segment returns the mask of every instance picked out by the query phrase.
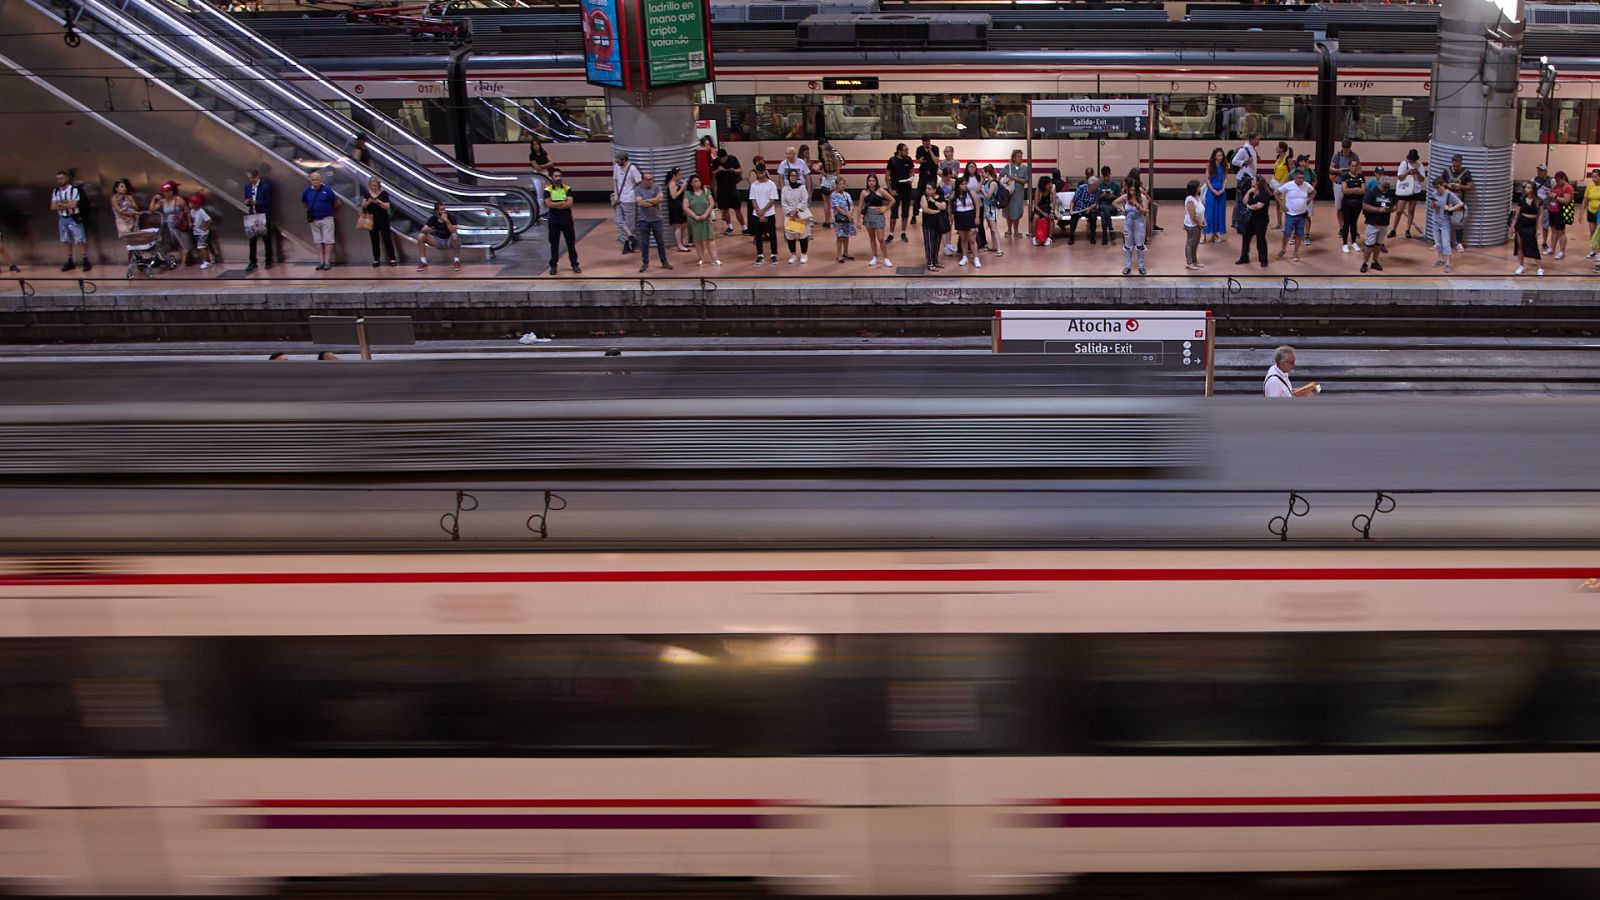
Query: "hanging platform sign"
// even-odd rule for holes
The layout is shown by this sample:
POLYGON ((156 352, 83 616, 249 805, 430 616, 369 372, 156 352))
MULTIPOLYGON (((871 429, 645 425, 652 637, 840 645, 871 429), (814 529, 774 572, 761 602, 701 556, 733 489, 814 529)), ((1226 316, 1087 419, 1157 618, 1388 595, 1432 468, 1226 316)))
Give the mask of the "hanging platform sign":
POLYGON ((1145 135, 1149 122, 1149 102, 1144 100, 1085 100, 1038 100, 1031 103, 1034 136, 1039 138, 1058 137, 1079 134, 1114 134, 1145 135))

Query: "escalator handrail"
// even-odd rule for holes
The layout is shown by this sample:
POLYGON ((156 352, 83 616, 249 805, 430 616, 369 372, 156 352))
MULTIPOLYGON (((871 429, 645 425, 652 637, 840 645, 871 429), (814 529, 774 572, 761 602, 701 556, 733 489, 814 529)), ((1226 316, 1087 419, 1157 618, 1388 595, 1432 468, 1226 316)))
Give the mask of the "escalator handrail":
MULTIPOLYGON (((215 21, 248 44, 261 55, 266 55, 333 94, 340 100, 380 121, 388 121, 388 117, 366 102, 279 49, 232 16, 217 9, 205 0, 188 0, 189 8, 215 21)), ((427 155, 436 162, 449 166, 459 173, 472 177, 497 182, 511 182, 515 186, 516 176, 491 174, 465 165, 394 124, 392 130, 412 148, 427 155)), ((393 139, 385 138, 386 142, 393 143, 393 139)))
MULTIPOLYGON (((268 72, 258 71, 260 77, 243 80, 266 89, 283 102, 283 108, 293 110, 339 138, 338 146, 308 132, 303 125, 281 132, 297 139, 316 137, 322 145, 315 149, 327 159, 345 155, 343 144, 358 134, 350 122, 327 108, 326 104, 268 72)), ((130 38, 136 35, 153 44, 156 33, 184 40, 185 44, 204 52, 212 59, 225 61, 229 69, 239 69, 241 60, 214 42, 215 37, 195 30, 190 22, 177 18, 153 4, 136 0, 124 6, 131 16, 142 10, 155 19, 158 28, 136 28, 125 32, 130 38)), ((408 157, 395 152, 382 141, 368 146, 373 155, 382 159, 390 169, 402 173, 415 184, 429 185, 435 192, 452 197, 470 198, 467 202, 493 202, 509 191, 502 187, 475 188, 440 179, 408 157)), ((231 102, 245 112, 274 119, 282 129, 284 120, 271 107, 263 108, 256 96, 240 101, 241 92, 230 88, 231 102)), ((226 80, 209 73, 204 84, 214 92, 218 82, 226 80)), ((93 5, 105 11, 107 4, 92 0, 85 7, 93 5)), ((525 191, 515 191, 526 203, 532 203, 525 191)), ((173 48, 168 44, 161 47, 161 52, 171 52, 173 48)), ((389 176, 386 181, 402 180, 389 176)), ((118 10, 112 15, 123 18, 118 10)))
MULTIPOLYGON (((105 27, 161 64, 185 76, 225 102, 259 116, 283 135, 330 160, 326 168, 337 166, 350 169, 359 177, 359 186, 375 175, 385 182, 392 195, 409 207, 405 217, 414 222, 424 221, 426 215, 418 216, 418 212, 432 213, 433 202, 387 183, 390 179, 350 159, 320 136, 308 132, 272 110, 257 108, 254 98, 232 87, 232 81, 218 76, 177 48, 157 39, 149 30, 140 28, 99 0, 83 0, 82 9, 90 15, 91 22, 105 27)), ((509 244, 514 235, 510 216, 495 203, 451 203, 446 200, 446 208, 453 212, 489 212, 505 218, 504 239, 492 246, 496 251, 509 244)), ((86 37, 108 53, 125 59, 133 70, 153 79, 155 75, 102 41, 97 33, 85 29, 86 37)), ((456 187, 430 178, 431 186, 456 187)), ((482 192, 492 199, 495 192, 482 192)), ((353 198, 341 197, 348 203, 353 198)))
MULTIPOLYGON (((377 121, 386 122, 388 132, 399 137, 411 148, 464 175, 493 182, 512 182, 492 185, 492 190, 519 196, 532 212, 527 223, 513 230, 515 234, 525 233, 538 219, 538 199, 532 192, 516 184, 516 176, 496 175, 468 167, 407 131, 368 103, 282 51, 232 16, 203 0, 170 0, 175 4, 210 18, 246 45, 241 47, 225 33, 221 38, 250 55, 251 60, 259 64, 263 55, 295 72, 377 121)), ((388 161, 393 165, 423 167, 410 157, 397 154, 388 161)), ((351 140, 358 133, 352 124, 347 124, 341 115, 336 123, 351 140)), ((303 95, 302 99, 325 105, 326 101, 314 97, 296 85, 293 90, 303 95)), ((394 137, 385 136, 379 139, 385 145, 395 144, 394 137)), ((377 153, 379 148, 368 145, 370 150, 377 153)), ((134 0, 147 3, 151 0, 134 0)))

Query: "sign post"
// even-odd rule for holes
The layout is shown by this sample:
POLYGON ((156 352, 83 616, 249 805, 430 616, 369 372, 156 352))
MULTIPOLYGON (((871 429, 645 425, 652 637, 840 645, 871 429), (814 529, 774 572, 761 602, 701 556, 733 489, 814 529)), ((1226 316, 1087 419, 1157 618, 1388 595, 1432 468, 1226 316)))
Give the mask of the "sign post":
POLYGON ((362 360, 371 361, 371 345, 415 345, 413 319, 409 316, 310 316, 311 341, 316 344, 357 345, 362 360))
POLYGON ((1118 366, 1186 371, 1203 370, 1206 396, 1211 396, 1214 377, 1214 323, 1208 311, 1180 310, 998 310, 992 330, 992 343, 995 353, 1048 354, 1061 362, 1103 366, 1118 366))

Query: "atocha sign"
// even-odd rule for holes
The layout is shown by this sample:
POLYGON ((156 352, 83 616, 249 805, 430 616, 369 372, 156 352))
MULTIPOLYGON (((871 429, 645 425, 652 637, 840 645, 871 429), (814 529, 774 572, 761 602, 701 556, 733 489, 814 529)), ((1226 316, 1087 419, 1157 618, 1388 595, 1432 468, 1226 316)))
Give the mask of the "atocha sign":
POLYGON ((1031 102, 1034 137, 1063 136, 1077 134, 1120 134, 1143 135, 1148 127, 1149 115, 1149 103, 1145 100, 1111 99, 1083 99, 1079 100, 1037 100, 1031 102))
POLYGON ((1061 361, 1092 364, 1204 369, 1211 324, 1208 311, 1164 310, 1156 311, 1080 310, 1000 310, 996 312, 995 343, 996 352, 1061 355, 1061 361))

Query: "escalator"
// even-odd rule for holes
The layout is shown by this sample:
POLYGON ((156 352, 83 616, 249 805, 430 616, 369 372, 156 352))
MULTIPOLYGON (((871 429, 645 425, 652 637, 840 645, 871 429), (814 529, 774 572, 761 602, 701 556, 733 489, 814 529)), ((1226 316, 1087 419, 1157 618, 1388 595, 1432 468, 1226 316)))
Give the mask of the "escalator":
POLYGON ((467 186, 443 180, 387 142, 369 137, 370 163, 357 165, 345 153, 360 129, 235 43, 222 41, 160 0, 68 3, 64 0, 0 0, 0 63, 122 135, 132 145, 192 176, 232 203, 242 168, 255 164, 278 177, 298 180, 313 170, 345 201, 340 232, 353 235, 353 209, 368 178, 381 177, 392 199, 396 237, 413 239, 438 202, 443 202, 456 218, 463 244, 498 251, 534 221, 534 207, 528 191, 519 188, 467 186), (62 48, 63 23, 70 20, 72 41, 62 48))

